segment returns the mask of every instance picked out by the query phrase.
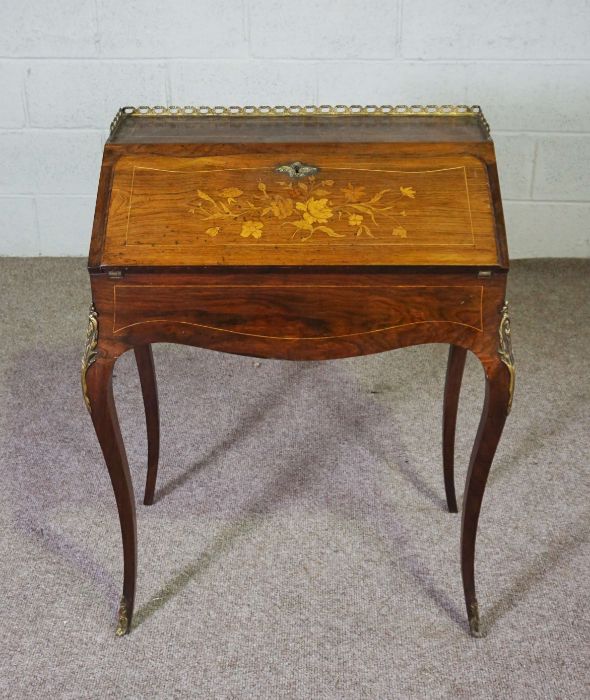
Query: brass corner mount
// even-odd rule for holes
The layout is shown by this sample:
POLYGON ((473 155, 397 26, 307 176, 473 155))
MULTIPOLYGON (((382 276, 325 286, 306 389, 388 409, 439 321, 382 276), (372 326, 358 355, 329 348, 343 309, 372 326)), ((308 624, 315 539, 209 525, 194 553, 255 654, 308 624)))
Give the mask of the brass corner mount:
POLYGON ((89 312, 87 329, 85 346, 81 364, 81 383, 83 396, 85 404, 89 412, 91 412, 91 407, 87 389, 86 374, 89 367, 96 361, 97 355, 96 349, 98 342, 98 315, 93 303, 91 304, 89 312))

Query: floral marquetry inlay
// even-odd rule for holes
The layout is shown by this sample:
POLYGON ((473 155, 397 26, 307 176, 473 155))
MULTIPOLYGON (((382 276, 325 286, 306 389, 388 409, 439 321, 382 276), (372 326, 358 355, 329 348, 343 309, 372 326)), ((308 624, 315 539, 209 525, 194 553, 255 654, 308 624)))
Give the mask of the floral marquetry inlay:
POLYGON ((272 226, 274 231, 278 225, 288 233, 289 240, 304 242, 320 236, 335 238, 358 237, 375 238, 374 228, 378 227, 381 232, 397 238, 407 238, 409 233, 405 223, 408 208, 418 194, 411 184, 368 191, 367 187, 349 182, 344 186, 337 186, 334 180, 312 175, 301 181, 280 181, 272 183, 259 179, 255 190, 248 193, 238 187, 230 187, 208 192, 197 189, 195 198, 187 204, 188 213, 206 225, 206 234, 213 239, 219 236, 237 236, 254 241, 265 237, 266 227, 272 226))
POLYGON ((473 156, 405 157, 359 151, 354 155, 306 150, 307 146, 296 152, 284 152, 277 146, 271 154, 231 154, 224 156, 160 156, 142 152, 117 159, 112 185, 103 261, 108 265, 145 264, 165 260, 172 265, 312 265, 335 264, 403 265, 428 260, 430 264, 493 264, 497 258, 491 202, 485 165, 473 156))

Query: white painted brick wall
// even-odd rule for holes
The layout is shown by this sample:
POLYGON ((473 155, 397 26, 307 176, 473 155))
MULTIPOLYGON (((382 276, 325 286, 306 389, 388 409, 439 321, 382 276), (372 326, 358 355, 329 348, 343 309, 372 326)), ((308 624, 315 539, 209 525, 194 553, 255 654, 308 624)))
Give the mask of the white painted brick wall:
POLYGON ((590 0, 384 0, 149 0, 0 0, 0 255, 85 255, 88 248, 102 146, 111 117, 122 104, 481 103, 495 135, 512 257, 559 256, 590 256, 590 0))
POLYGON ((525 60, 558 59, 585 59, 589 58, 588 27, 588 0, 495 0, 489 3, 478 0, 411 0, 403 5, 401 45, 404 57, 430 60, 449 59, 525 60))
POLYGON ((254 57, 276 59, 295 59, 303 57, 310 59, 395 59, 397 52, 400 0, 354 0, 343 2, 335 0, 323 0, 261 1, 251 0, 249 11, 250 54, 254 57))

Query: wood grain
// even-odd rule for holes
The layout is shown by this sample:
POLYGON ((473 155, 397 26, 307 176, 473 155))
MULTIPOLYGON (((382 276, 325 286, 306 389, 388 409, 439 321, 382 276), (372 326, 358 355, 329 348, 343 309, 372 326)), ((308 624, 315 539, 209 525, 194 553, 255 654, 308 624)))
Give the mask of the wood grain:
POLYGON ((147 156, 122 156, 115 165, 103 263, 107 265, 348 265, 352 264, 383 265, 447 264, 452 265, 498 265, 492 207, 485 165, 474 156, 435 156, 413 159, 376 155, 369 159, 301 151, 300 160, 320 168, 318 175, 295 181, 274 170, 279 164, 290 161, 290 156, 261 155, 190 158, 147 156))
POLYGON ((116 284, 113 288, 114 301, 113 332, 115 336, 134 325, 166 321, 172 323, 199 326, 226 333, 285 340, 335 338, 381 332, 387 329, 423 323, 443 322, 459 324, 481 331, 483 286, 476 284, 463 286, 367 285, 231 285, 221 284, 217 286, 192 284, 185 285, 157 283, 152 285, 116 284), (364 314, 351 314, 349 310, 357 305, 364 307, 364 314))
POLYGON ((138 344, 160 342, 178 342, 232 353, 284 359, 330 359, 368 354, 419 343, 437 342, 452 343, 469 348, 485 362, 497 355, 497 326, 504 297, 506 273, 498 273, 487 279, 478 279, 476 272, 448 273, 427 273, 375 271, 370 273, 296 270, 238 272, 213 268, 207 271, 187 273, 129 273, 121 280, 112 280, 104 273, 92 274, 93 297, 99 311, 101 345, 109 355, 117 355, 138 344))

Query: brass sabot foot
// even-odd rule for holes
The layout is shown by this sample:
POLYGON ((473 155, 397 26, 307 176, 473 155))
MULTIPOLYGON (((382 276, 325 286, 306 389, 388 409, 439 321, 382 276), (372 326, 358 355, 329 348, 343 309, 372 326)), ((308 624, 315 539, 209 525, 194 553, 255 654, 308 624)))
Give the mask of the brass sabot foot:
POLYGON ((120 637, 126 635, 129 630, 129 622, 127 610, 127 605, 124 597, 122 597, 120 603, 118 613, 118 623, 115 634, 120 637))

